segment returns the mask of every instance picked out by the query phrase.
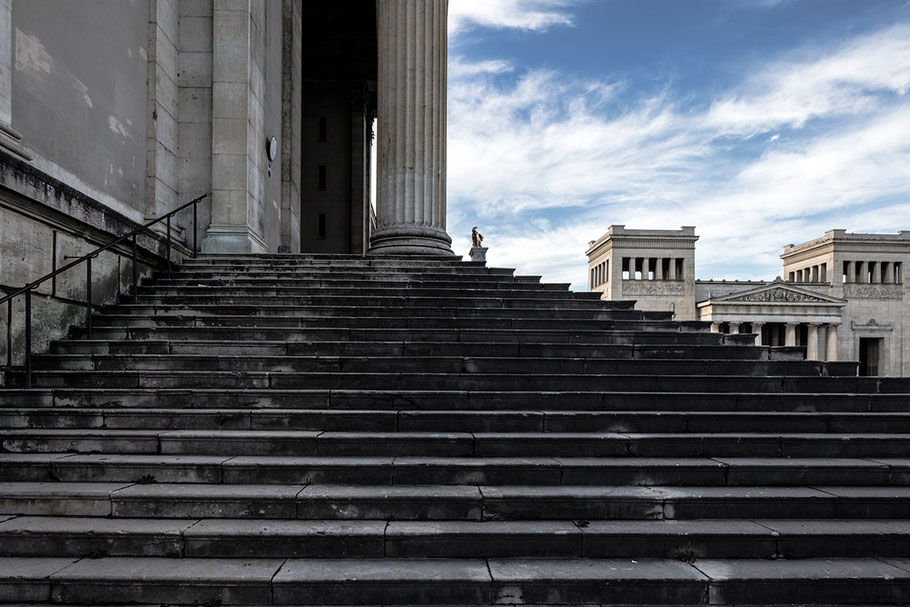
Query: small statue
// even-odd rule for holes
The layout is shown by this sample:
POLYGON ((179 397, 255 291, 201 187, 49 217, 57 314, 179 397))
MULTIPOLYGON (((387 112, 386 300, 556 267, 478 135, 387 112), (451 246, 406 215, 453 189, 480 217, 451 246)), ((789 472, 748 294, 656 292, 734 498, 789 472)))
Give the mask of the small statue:
POLYGON ((486 262, 486 254, 487 248, 482 246, 483 236, 478 231, 476 225, 472 229, 472 247, 469 253, 471 260, 477 262, 486 262))
POLYGON ((476 225, 472 229, 472 246, 475 248, 482 248, 483 237, 478 231, 476 225))

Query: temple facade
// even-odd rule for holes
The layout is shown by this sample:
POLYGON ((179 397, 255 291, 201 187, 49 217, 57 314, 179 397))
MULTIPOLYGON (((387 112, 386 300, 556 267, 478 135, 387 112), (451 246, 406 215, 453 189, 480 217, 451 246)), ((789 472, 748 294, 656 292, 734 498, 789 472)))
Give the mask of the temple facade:
MULTIPOLYGON (((322 253, 452 255, 446 229, 446 98, 447 0, 98 0, 91 2, 60 2, 56 0, 0 0, 0 292, 10 292, 199 196, 206 196, 196 208, 182 211, 169 224, 175 259, 190 253, 322 253)), ((37 347, 82 317, 87 290, 81 268, 34 289, 37 347)), ((96 304, 113 303, 132 273, 131 250, 119 246, 95 258, 92 297, 96 304)), ((138 240, 139 273, 144 275, 163 260, 167 226, 164 221, 138 240)), ((0 335, 23 314, 19 299, 0 314, 0 335)), ((13 326, 11 341, 20 346, 22 327, 13 326)))
POLYGON ((702 280, 695 279, 695 227, 684 227, 679 230, 631 230, 616 224, 588 247, 589 290, 602 293, 603 300, 634 299, 639 310, 673 310, 676 319, 707 321, 716 332, 755 334, 756 344, 804 347, 809 360, 859 360, 861 375, 910 376, 910 304, 903 273, 910 260, 910 231, 893 234, 855 234, 840 230, 829 230, 823 237, 798 245, 784 247, 782 276, 772 281, 702 280))

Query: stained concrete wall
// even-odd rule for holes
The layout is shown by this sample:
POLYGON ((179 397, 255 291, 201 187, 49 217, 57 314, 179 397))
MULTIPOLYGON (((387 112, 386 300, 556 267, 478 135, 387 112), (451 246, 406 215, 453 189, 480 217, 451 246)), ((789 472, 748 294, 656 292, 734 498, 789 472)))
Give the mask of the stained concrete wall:
POLYGON ((54 0, 18 0, 12 3, 13 70, 12 87, 12 126, 25 135, 26 144, 39 155, 36 164, 62 179, 68 173, 84 184, 116 199, 128 209, 143 210, 145 194, 146 160, 147 79, 149 0, 86 0, 78 2, 54 0), (42 158, 51 164, 42 167, 42 158))

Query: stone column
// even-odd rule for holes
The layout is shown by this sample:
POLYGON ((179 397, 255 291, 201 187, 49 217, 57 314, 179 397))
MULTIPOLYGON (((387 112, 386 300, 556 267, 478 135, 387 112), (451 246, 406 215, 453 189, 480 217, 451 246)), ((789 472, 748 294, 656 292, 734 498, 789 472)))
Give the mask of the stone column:
POLYGON ((860 278, 855 282, 862 283, 866 283, 867 282, 866 262, 858 261, 860 262, 855 262, 856 272, 860 278))
POLYGON ((819 341, 818 324, 808 324, 807 341, 807 360, 820 360, 819 353, 819 341))
POLYGON ((646 257, 642 259, 642 280, 649 280, 650 266, 650 258, 646 257))
POLYGON ((763 345, 762 340, 762 330, 764 323, 752 322, 752 330, 755 334, 755 345, 759 346, 763 345))
POLYGON ((716 333, 720 332, 720 324, 718 323, 712 323, 710 329, 711 332, 716 333))
POLYGON ((872 262, 872 282, 877 284, 882 282, 881 267, 881 262, 872 262))
POLYGON ((796 346, 796 335, 797 325, 793 323, 786 323, 785 346, 796 346))
POLYGON ((378 190, 377 231, 372 235, 370 253, 378 255, 391 254, 451 256, 451 239, 446 232, 446 172, 447 0, 378 0, 379 70, 378 93, 378 190))
POLYGON ((669 280, 677 280, 676 271, 676 258, 670 258, 669 273, 669 280))
POLYGON ((664 280, 663 267, 663 258, 657 258, 657 264, 655 270, 655 280, 664 280))
POLYGON ((838 325, 834 324, 829 324, 827 328, 826 345, 826 355, 825 359, 828 361, 838 361, 838 346, 837 335, 838 325))
POLYGON ((739 334, 740 330, 740 325, 742 324, 738 323, 730 322, 729 325, 729 334, 739 334))
POLYGON ((850 261, 846 262, 846 276, 845 283, 851 283, 855 282, 855 269, 854 262, 850 261))

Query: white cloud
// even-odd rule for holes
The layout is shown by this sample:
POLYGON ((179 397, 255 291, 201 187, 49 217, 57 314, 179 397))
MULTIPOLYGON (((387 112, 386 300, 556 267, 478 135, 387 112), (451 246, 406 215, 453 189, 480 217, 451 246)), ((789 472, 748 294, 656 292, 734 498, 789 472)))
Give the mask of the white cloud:
POLYGON ((467 62, 459 57, 456 57, 448 63, 448 76, 450 81, 484 74, 491 75, 513 72, 514 67, 510 62, 502 60, 490 60, 475 62, 467 62))
POLYGON ((568 9, 578 0, 451 0, 449 7, 449 33, 453 35, 476 26, 499 29, 515 29, 541 31, 557 25, 572 25, 572 18, 568 9))
POLYGON ((466 252, 471 225, 478 224, 490 244, 489 261, 583 288, 586 278, 585 246, 614 223, 634 228, 672 228, 695 224, 701 237, 698 248, 700 277, 772 278, 781 272, 779 256, 784 244, 811 239, 834 227, 857 231, 893 231, 910 227, 910 99, 904 94, 910 85, 910 32, 904 24, 845 43, 841 48, 788 64, 779 61, 759 70, 705 111, 682 108, 667 92, 632 100, 624 82, 584 82, 550 70, 530 70, 515 77, 497 78, 495 69, 467 70, 449 86, 449 167, 450 233, 456 235, 456 251, 466 252), (823 127, 781 135, 778 130, 802 126, 814 120, 827 120, 823 127), (749 139, 756 133, 776 129, 762 142, 749 139), (729 267, 749 267, 738 276, 729 276, 729 267), (745 155, 730 151, 737 146, 749 146, 745 155))
POLYGON ((826 57, 787 62, 783 61, 774 62, 746 81, 740 89, 714 103, 707 117, 708 125, 724 133, 752 134, 783 127, 801 127, 813 118, 836 115, 857 115, 866 113, 876 106, 881 93, 905 95, 910 87, 910 24, 900 24, 856 39, 826 57))

